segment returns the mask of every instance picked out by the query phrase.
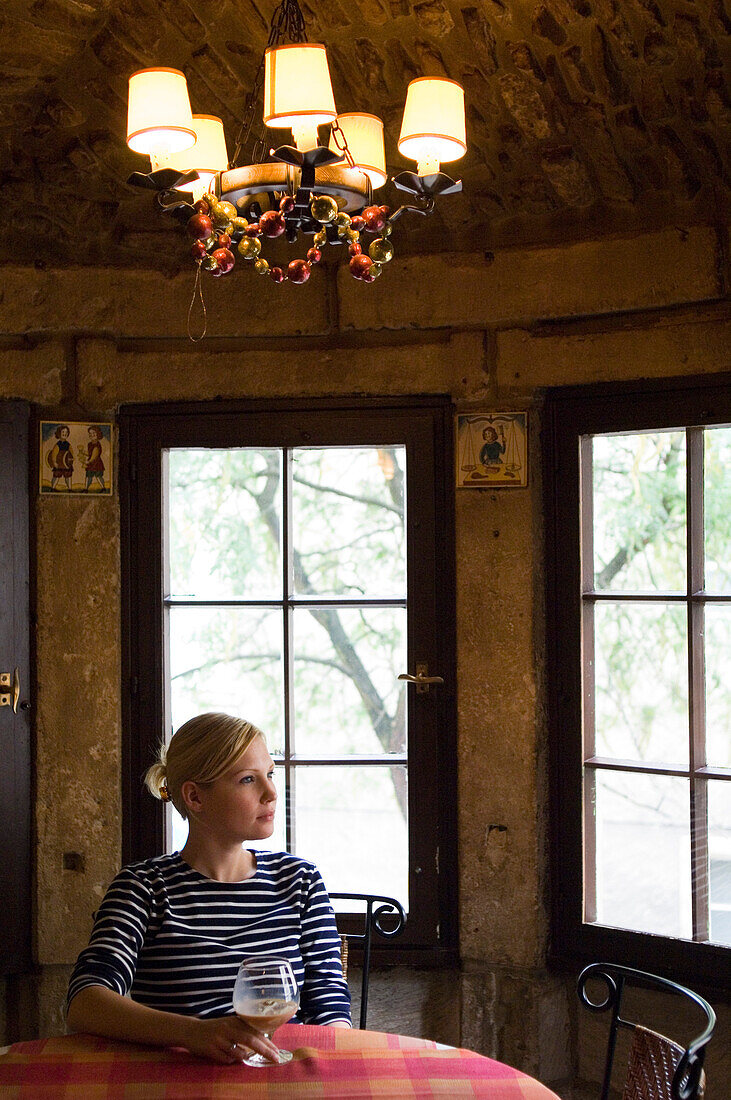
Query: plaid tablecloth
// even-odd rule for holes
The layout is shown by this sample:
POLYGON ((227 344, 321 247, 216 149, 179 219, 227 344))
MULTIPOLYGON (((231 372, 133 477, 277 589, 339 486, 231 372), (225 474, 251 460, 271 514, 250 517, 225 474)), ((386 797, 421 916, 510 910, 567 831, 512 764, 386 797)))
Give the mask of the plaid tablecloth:
POLYGON ((307 1098, 333 1098, 337 1100, 438 1097, 443 1098, 483 1097, 492 1100, 557 1100, 555 1094, 535 1080, 506 1065, 467 1050, 440 1047, 431 1041, 378 1032, 286 1025, 276 1032, 277 1044, 294 1052, 296 1058, 286 1065, 257 1070, 242 1065, 222 1066, 201 1060, 182 1050, 164 1050, 81 1035, 17 1043, 0 1056, 0 1097, 4 1100, 48 1100, 65 1097, 78 1100, 235 1100, 307 1098))

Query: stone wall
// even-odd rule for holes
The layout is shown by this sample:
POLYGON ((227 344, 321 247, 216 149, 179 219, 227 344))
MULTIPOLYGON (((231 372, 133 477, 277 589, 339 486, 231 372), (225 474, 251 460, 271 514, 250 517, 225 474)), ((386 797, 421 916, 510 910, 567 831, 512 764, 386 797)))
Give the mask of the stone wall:
MULTIPOLYGON (((370 287, 354 283, 346 273, 320 267, 307 285, 277 287, 246 272, 206 285, 208 336, 199 344, 188 341, 185 322, 194 278, 115 270, 4 268, 0 297, 0 397, 25 398, 43 419, 109 419, 127 402, 260 397, 450 393, 459 410, 517 408, 531 411, 529 489, 461 491, 456 502, 459 740, 460 974, 395 970, 376 977, 369 1025, 462 1043, 515 1064, 551 1083, 599 1075, 592 1030, 581 1023, 570 977, 547 972, 547 767, 541 494, 539 456, 541 389, 548 385, 729 370, 727 234, 699 227, 549 249, 405 258, 370 287), (500 623, 500 653, 487 644, 500 623)), ((92 914, 120 859, 120 618, 119 512, 117 496, 107 499, 36 498, 34 565, 37 579, 36 822, 36 974, 5 986, 0 1013, 10 1039, 61 1030, 61 1005, 68 968, 88 934, 92 914)), ((718 1045, 710 1060, 709 1100, 719 1100, 731 1070, 718 1045)))

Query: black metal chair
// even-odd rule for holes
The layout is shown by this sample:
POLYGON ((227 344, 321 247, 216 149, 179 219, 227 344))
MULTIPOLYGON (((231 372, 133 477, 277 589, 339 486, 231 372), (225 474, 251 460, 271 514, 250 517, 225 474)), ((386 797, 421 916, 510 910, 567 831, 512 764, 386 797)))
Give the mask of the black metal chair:
POLYGON ((329 895, 331 900, 357 901, 365 903, 366 909, 362 915, 364 923, 363 932, 341 932, 341 953, 344 975, 347 980, 348 950, 350 945, 362 945, 362 972, 359 1029, 366 1029, 368 1001, 369 981, 373 931, 382 937, 391 938, 400 934, 406 923, 406 915, 400 903, 395 899, 387 896, 353 893, 334 892, 329 895))
POLYGON ((611 1009, 612 1014, 601 1095, 601 1100, 608 1100, 618 1028, 628 1028, 633 1033, 622 1100, 695 1100, 703 1096, 705 1079, 703 1069, 706 1048, 712 1036, 716 1019, 715 1012, 705 999, 688 988, 653 974, 614 964, 594 963, 584 968, 578 979, 577 990, 582 1003, 593 1012, 601 1012, 611 1009), (705 1016, 705 1029, 685 1047, 668 1038, 637 1023, 621 1018, 622 995, 627 984, 673 994, 684 998, 698 1007, 705 1016), (602 1001, 592 1001, 586 987, 594 978, 606 984, 606 995, 602 1001))

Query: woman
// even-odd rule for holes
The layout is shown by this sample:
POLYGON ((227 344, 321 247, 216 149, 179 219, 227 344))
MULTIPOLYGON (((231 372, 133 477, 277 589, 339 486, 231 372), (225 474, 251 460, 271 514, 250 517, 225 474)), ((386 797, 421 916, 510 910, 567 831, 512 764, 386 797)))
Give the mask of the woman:
POLYGON ((160 1046, 181 1045, 196 1054, 224 1063, 242 1061, 250 1049, 276 1060, 276 1047, 257 1030, 233 1015, 232 994, 238 965, 248 955, 269 954, 289 959, 300 989, 300 1010, 296 1020, 339 1027, 350 1027, 350 1000, 340 961, 340 942, 327 892, 315 865, 288 854, 245 849, 242 843, 272 836, 277 795, 273 780, 273 763, 260 730, 241 719, 215 713, 200 715, 181 726, 144 779, 151 793, 171 802, 189 823, 189 837, 181 852, 150 859, 124 868, 111 884, 95 918, 90 942, 80 955, 70 981, 67 1018, 70 1029, 160 1046))

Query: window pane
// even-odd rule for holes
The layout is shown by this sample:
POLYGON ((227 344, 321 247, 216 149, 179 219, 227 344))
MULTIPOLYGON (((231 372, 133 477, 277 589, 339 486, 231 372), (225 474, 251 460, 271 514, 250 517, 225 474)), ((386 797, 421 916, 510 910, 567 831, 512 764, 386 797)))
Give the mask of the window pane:
POLYGON ((713 942, 731 946, 731 782, 717 781, 709 781, 708 786, 710 904, 710 937, 713 942))
POLYGON ((731 592, 731 478, 728 473, 731 468, 731 427, 705 429, 704 437, 705 442, 704 467, 704 482, 705 570, 705 589, 714 593, 731 592))
POLYGON ((594 581, 596 590, 633 591, 686 591, 685 433, 681 432, 655 432, 638 434, 598 436, 593 438, 594 581))
POLYGON ((249 608, 173 608, 169 612, 171 718, 174 730, 193 715, 210 711, 222 711, 251 721, 265 733, 271 754, 283 752, 282 683, 282 616, 280 611, 249 608))
POLYGON ((676 937, 692 937, 692 922, 690 887, 689 802, 688 781, 678 777, 600 772, 596 774, 596 887, 598 923, 676 937))
POLYGON ((626 603, 618 604, 600 603, 595 605, 595 660, 596 754, 613 758, 672 763, 688 766, 687 636, 685 608, 677 605, 626 603))
POLYGON ((295 593, 377 598, 403 598, 406 594, 404 503, 405 448, 353 447, 297 450, 293 452, 292 524, 295 553, 295 593))
POLYGON ((311 611, 297 608, 294 613, 294 752, 307 756, 338 756, 349 754, 405 753, 406 749, 406 684, 396 677, 406 669, 406 609, 390 608, 347 608, 311 611))
POLYGON ((707 757, 707 763, 712 766, 731 767, 731 605, 705 604, 705 668, 706 690, 707 757))
POLYGON ((407 787, 406 769, 400 766, 388 767, 373 766, 361 767, 346 766, 316 767, 302 766, 297 768, 295 782, 296 854, 317 863, 329 890, 384 894, 395 897, 407 908, 408 878, 407 787))
POLYGON ((175 449, 169 451, 169 544, 170 594, 179 598, 220 599, 271 599, 281 597, 281 567, 279 554, 281 467, 281 452, 273 450, 231 449, 221 450, 175 449))

